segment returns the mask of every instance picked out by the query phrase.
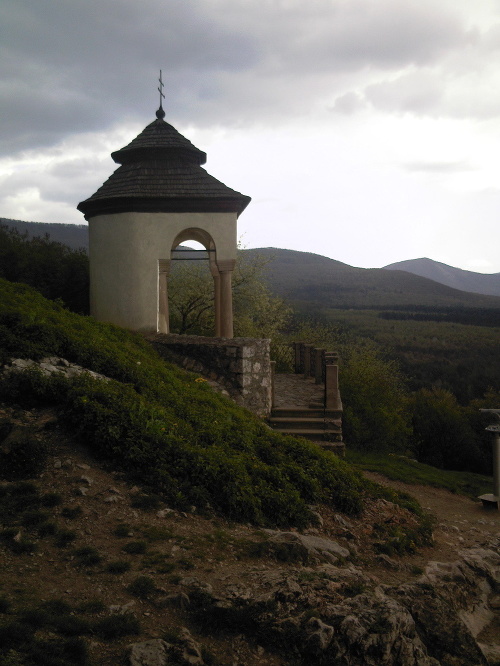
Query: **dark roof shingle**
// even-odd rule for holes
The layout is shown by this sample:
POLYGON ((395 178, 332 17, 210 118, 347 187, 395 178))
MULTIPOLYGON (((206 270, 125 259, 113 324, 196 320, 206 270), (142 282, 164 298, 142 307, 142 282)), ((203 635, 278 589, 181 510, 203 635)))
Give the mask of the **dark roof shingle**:
POLYGON ((84 213, 86 219, 97 215, 128 211, 173 212, 231 211, 241 213, 249 203, 250 198, 228 187, 207 173, 200 165, 206 161, 206 154, 197 148, 165 121, 158 119, 149 125, 128 145, 112 154, 112 158, 121 165, 92 196, 78 205, 78 210, 84 213))

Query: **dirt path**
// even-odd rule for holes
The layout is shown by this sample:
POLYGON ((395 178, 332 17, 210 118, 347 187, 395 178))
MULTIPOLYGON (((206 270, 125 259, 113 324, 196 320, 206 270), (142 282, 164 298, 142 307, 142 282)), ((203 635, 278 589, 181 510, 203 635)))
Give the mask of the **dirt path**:
POLYGON ((423 566, 428 560, 447 561, 455 560, 459 550, 481 545, 491 544, 496 538, 500 538, 500 511, 484 509, 481 503, 460 495, 454 494, 446 490, 422 485, 414 485, 388 479, 382 475, 370 472, 363 472, 366 477, 381 484, 409 494, 416 498, 423 508, 435 516, 437 522, 434 531, 434 546, 430 548, 425 548, 417 555, 411 558, 411 563, 416 566, 423 566))

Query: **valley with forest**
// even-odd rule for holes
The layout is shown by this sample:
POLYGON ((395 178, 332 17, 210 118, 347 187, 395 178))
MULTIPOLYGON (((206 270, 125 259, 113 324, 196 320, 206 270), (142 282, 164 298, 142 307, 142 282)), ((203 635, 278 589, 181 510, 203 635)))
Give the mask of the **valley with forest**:
MULTIPOLYGON (((235 336, 269 338, 277 372, 292 372, 292 341, 303 341, 338 352, 346 459, 341 459, 311 442, 272 431, 265 422, 218 393, 205 378, 162 361, 142 336, 89 318, 89 282, 86 227, 0 220, 0 635, 0 666, 131 664, 403 666, 500 665, 500 512, 483 510, 476 497, 492 489, 491 417, 479 409, 500 407, 500 296, 461 290, 394 267, 361 270, 319 255, 272 248, 241 250, 234 280, 235 336)), ((211 277, 206 267, 179 262, 171 276, 171 330, 192 335, 213 335, 211 277)))

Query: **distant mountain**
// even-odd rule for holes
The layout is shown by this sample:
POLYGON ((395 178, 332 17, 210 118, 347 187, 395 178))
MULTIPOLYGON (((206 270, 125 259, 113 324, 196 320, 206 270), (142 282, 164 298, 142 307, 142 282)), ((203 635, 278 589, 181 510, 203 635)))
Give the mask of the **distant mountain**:
POLYGON ((88 251, 88 227, 85 223, 81 225, 71 224, 28 222, 4 218, 0 218, 0 224, 8 227, 17 229, 22 234, 27 233, 29 238, 38 237, 42 237, 49 233, 50 239, 67 245, 73 249, 78 249, 82 248, 88 251))
POLYGON ((370 269, 356 268, 332 259, 317 254, 274 248, 261 248, 244 251, 248 255, 270 260, 265 270, 266 280, 272 291, 305 309, 317 310, 332 308, 363 308, 372 307, 376 309, 437 307, 500 308, 500 298, 462 291, 403 270, 370 269))
POLYGON ((455 268, 439 262, 426 258, 418 258, 420 259, 408 260, 394 263, 384 267, 384 269, 391 270, 402 270, 423 277, 427 278, 456 289, 469 292, 487 295, 500 296, 500 273, 490 274, 484 274, 455 268))
MULTIPOLYGON (((246 255, 270 261, 265 268, 265 278, 270 289, 306 311, 318 311, 331 308, 372 308, 376 309, 446 307, 489 308, 500 308, 500 274, 484 275, 454 268, 426 259, 401 262, 382 269, 369 269, 357 268, 317 254, 276 248, 261 248, 242 251, 246 255), (420 275, 415 266, 425 266, 431 274, 420 275), (491 285, 489 290, 478 288, 482 281, 491 285), (494 283, 498 285, 494 292, 493 288, 494 283), (456 282, 451 283, 452 276, 456 282)), ((0 218, 0 224, 15 228, 31 237, 49 234, 51 239, 65 244, 74 249, 83 248, 88 249, 88 226, 84 225, 27 222, 0 218)))

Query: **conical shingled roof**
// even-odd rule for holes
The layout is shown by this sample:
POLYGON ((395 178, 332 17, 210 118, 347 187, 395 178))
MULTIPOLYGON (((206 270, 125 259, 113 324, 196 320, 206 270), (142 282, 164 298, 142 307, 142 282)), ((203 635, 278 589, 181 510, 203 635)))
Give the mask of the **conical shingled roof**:
POLYGON ((126 212, 235 212, 240 214, 250 202, 250 198, 228 187, 207 173, 200 165, 205 163, 206 155, 160 117, 149 125, 128 145, 112 154, 113 160, 121 165, 92 196, 78 205, 78 210, 84 213, 86 219, 99 215, 126 212))

